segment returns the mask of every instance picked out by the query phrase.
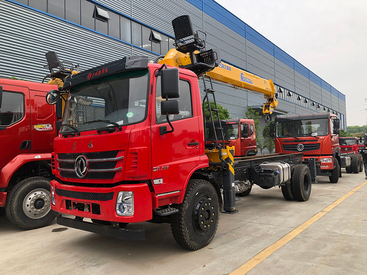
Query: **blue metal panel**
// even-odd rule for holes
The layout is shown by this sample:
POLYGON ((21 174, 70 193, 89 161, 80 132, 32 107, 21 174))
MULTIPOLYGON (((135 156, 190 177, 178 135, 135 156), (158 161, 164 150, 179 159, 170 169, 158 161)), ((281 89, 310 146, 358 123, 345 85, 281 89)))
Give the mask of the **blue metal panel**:
POLYGON ((331 85, 326 82, 327 81, 321 80, 322 82, 322 86, 321 87, 329 92, 331 92, 331 85))
POLYGON ((246 38, 253 43, 258 46, 265 51, 274 56, 274 47, 273 49, 274 44, 272 43, 263 36, 256 31, 254 29, 247 25, 246 30, 246 38))
POLYGON ((296 60, 294 60, 295 64, 295 69, 296 71, 304 76, 309 79, 310 77, 310 71, 304 66, 296 60))
POLYGON ((291 68, 294 69, 294 59, 289 55, 278 47, 274 45, 274 54, 275 58, 276 58, 291 68))
POLYGON ((203 10, 203 0, 185 0, 188 2, 193 5, 197 8, 201 10, 203 10))
POLYGON ((338 95, 339 99, 340 99, 344 101, 345 103, 345 95, 340 92, 339 93, 339 97, 338 95))
POLYGON ((335 89, 335 88, 331 86, 331 93, 338 98, 339 94, 339 91, 335 89))
POLYGON ((310 80, 319 86, 322 87, 321 84, 322 86, 322 81, 320 77, 319 77, 311 71, 310 72, 310 80))
POLYGON ((228 27, 237 33, 246 38, 246 30, 245 23, 237 17, 217 3, 215 1, 211 0, 208 0, 204 1, 204 12, 215 19, 216 20, 228 27))

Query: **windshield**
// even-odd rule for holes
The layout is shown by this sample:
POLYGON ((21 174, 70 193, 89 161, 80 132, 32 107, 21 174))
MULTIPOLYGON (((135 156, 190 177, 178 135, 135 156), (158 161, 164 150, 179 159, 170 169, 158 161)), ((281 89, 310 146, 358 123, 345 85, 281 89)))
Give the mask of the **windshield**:
POLYGON ((356 139, 352 138, 354 139, 339 139, 340 146, 341 145, 349 145, 349 146, 357 144, 356 143, 356 139))
MULTIPOLYGON (((239 136, 239 125, 237 124, 224 124, 224 122, 222 126, 223 128, 223 132, 225 141, 226 140, 233 140, 238 138, 239 136)), ((213 130, 212 123, 208 122, 207 122, 206 126, 207 140, 215 140, 214 132, 213 130)), ((217 137, 219 141, 221 138, 220 133, 219 135, 219 130, 217 130, 217 137)))
POLYGON ((69 97, 66 103, 65 112, 60 133, 74 131, 84 131, 110 127, 121 127, 121 125, 133 124, 144 120, 146 115, 148 88, 148 70, 130 72, 116 75, 83 84, 71 89, 69 97))
POLYGON ((329 126, 328 119, 307 119, 305 120, 296 120, 282 121, 277 124, 276 131, 276 137, 289 137, 318 136, 324 136, 329 134, 329 126))

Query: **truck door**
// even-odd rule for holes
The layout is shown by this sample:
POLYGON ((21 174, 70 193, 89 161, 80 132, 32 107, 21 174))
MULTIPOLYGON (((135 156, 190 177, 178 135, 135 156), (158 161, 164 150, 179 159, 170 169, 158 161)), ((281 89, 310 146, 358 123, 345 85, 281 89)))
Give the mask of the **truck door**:
POLYGON ((254 150, 256 150, 256 138, 254 128, 254 124, 249 123, 248 126, 243 125, 247 123, 243 122, 241 124, 241 155, 244 156, 245 156, 248 151, 251 150, 252 154, 254 154, 254 150), (246 129, 247 131, 245 132, 244 130, 246 129))
POLYGON ((30 89, 31 105, 31 118, 32 126, 31 124, 32 142, 32 152, 51 152, 53 149, 53 139, 57 136, 56 124, 55 126, 56 120, 55 105, 50 105, 46 103, 45 99, 46 91, 37 91, 30 89))
POLYGON ((160 78, 157 79, 156 93, 153 97, 152 104, 154 104, 155 113, 152 117, 152 124, 151 128, 152 134, 152 174, 154 187, 157 194, 172 192, 176 192, 182 189, 187 178, 190 173, 199 163, 199 155, 200 149, 204 144, 203 132, 200 130, 199 123, 203 124, 202 117, 197 114, 193 114, 193 106, 190 82, 184 79, 180 79, 179 90, 180 90, 179 105, 180 114, 176 115, 171 115, 170 120, 174 128, 173 133, 160 134, 160 127, 167 127, 168 130, 172 129, 167 122, 166 117, 161 115, 160 110, 161 97, 160 78))
POLYGON ((2 103, 0 107, 0 137, 1 147, 0 169, 16 156, 20 154, 29 153, 31 149, 30 112, 29 88, 10 85, 1 85, 3 89, 2 96, 2 103))

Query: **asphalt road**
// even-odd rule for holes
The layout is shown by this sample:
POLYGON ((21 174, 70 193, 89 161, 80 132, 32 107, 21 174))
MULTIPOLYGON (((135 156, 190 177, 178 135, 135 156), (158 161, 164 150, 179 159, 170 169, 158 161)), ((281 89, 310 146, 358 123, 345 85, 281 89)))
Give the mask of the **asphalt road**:
POLYGON ((55 223, 47 227, 29 231, 22 231, 13 226, 4 216, 0 218, 0 275, 17 274, 110 274, 246 274, 323 274, 367 274, 367 188, 364 173, 348 174, 343 171, 343 176, 337 184, 330 184, 327 177, 318 177, 318 183, 313 184, 310 200, 306 202, 293 202, 285 201, 279 188, 264 190, 258 187, 254 187, 251 194, 235 204, 239 212, 233 215, 221 214, 217 233, 213 241, 206 247, 198 251, 188 251, 177 245, 172 236, 169 224, 156 224, 146 223, 133 226, 146 228, 146 241, 123 241, 61 226, 55 223))

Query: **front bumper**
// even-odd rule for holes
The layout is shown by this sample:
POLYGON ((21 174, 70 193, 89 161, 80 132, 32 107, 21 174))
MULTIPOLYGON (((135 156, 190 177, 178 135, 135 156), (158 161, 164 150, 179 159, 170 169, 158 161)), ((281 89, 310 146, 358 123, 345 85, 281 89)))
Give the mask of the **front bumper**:
POLYGON ((98 187, 87 187, 67 185, 61 183, 55 180, 51 180, 51 190, 53 190, 55 201, 55 205, 51 205, 52 210, 60 213, 72 215, 78 217, 87 218, 111 222, 122 223, 134 223, 146 221, 152 219, 152 196, 148 186, 146 183, 129 184, 122 184, 117 186, 104 188, 98 187), (134 194, 134 214, 131 216, 120 216, 116 214, 116 204, 117 196, 120 191, 132 191, 134 194))

